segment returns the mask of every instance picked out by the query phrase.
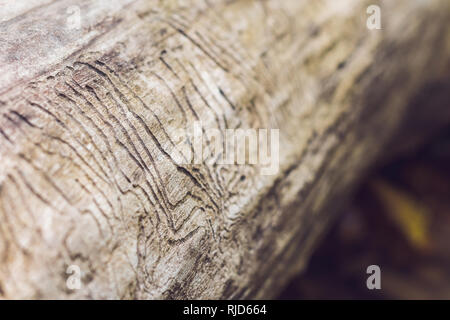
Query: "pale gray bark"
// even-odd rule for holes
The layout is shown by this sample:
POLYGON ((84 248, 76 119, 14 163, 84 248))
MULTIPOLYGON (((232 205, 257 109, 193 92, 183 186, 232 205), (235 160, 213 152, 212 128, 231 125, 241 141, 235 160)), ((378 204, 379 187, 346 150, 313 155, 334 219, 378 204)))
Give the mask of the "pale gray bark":
POLYGON ((442 81, 448 76, 450 49, 448 41, 450 2, 443 0, 417 1, 378 1, 382 11, 382 30, 368 30, 366 25, 368 1, 301 0, 233 1, 217 0, 199 1, 32 1, 26 6, 10 7, 0 25, 0 293, 3 298, 272 298, 292 275, 303 269, 316 241, 363 172, 378 159, 411 112, 409 101, 427 84, 442 81), (204 128, 257 128, 280 129, 280 168, 276 175, 261 175, 259 165, 177 165, 169 155, 171 146, 180 140, 179 130, 188 131, 193 122, 200 120, 204 128), (68 290, 66 268, 78 264, 83 274, 80 290, 68 290), (79 5, 81 26, 74 29, 71 10, 71 5, 79 5))

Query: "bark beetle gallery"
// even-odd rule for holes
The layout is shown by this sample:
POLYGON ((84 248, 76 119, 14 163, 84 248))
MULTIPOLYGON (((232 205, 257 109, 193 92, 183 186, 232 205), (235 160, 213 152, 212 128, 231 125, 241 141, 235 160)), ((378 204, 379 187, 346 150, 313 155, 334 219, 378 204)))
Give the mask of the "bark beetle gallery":
POLYGON ((0 8, 0 298, 46 299, 235 299, 276 297, 293 276, 304 270, 316 244, 367 170, 386 156, 389 146, 399 146, 399 137, 407 135, 412 145, 435 132, 450 120, 448 106, 438 108, 434 105, 415 106, 410 102, 428 85, 448 80, 450 46, 444 38, 449 32, 450 2, 446 0, 413 1, 255 0, 198 0, 24 1, 1 2, 0 8), (192 129, 196 123, 202 139, 195 140, 192 129), (229 150, 236 150, 229 162, 223 160, 229 150), (421 135, 406 125, 414 121, 421 135), (227 132, 244 134, 226 139, 227 132), (237 149, 225 149, 229 143, 236 143, 237 149))

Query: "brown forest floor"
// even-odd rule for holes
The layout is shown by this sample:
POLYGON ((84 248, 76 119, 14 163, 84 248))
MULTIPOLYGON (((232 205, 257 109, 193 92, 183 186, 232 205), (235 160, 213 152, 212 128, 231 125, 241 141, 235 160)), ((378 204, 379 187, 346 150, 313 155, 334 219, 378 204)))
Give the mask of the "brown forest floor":
POLYGON ((313 255, 306 273, 293 280, 281 295, 280 299, 450 299, 450 128, 424 148, 413 154, 376 171, 367 179, 313 255), (373 264, 378 265, 381 269, 381 290, 369 290, 366 286, 366 267, 373 264))

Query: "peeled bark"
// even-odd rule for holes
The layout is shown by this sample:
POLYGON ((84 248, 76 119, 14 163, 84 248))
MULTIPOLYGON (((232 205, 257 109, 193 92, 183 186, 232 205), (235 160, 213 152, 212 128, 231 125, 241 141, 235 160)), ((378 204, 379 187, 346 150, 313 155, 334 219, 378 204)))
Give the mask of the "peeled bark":
MULTIPOLYGON (((424 107, 409 103, 427 85, 444 81, 449 74, 450 46, 445 36, 449 32, 450 4, 447 0, 413 1, 380 1, 382 30, 369 30, 366 25, 368 1, 239 0, 177 1, 65 1, 33 1, 21 8, 15 1, 0 26, 0 296, 4 298, 272 298, 292 275, 302 270, 319 237, 364 171, 383 155, 384 148, 398 135, 408 115, 424 107), (205 137, 204 150, 210 147, 209 131, 241 128, 279 129, 279 171, 270 175, 261 175, 262 165, 228 165, 209 160, 201 164, 179 164, 172 157, 174 145, 192 146, 191 126, 200 122, 205 137), (77 264, 82 272, 81 289, 71 291, 67 286, 67 267, 77 264), (81 15, 79 29, 77 23, 77 9, 81 15)), ((434 108, 436 124, 448 123, 448 112, 434 108)))

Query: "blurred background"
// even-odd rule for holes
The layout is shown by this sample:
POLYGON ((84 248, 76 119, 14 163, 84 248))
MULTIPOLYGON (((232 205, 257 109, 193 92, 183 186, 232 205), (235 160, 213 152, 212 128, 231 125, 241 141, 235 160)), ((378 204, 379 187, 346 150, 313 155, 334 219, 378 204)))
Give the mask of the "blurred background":
POLYGON ((450 299, 450 126, 433 138, 423 146, 389 163, 376 168, 367 176, 350 203, 343 211, 315 252, 305 273, 293 280, 281 295, 279 299, 450 299), (381 268, 381 290, 369 290, 366 286, 366 280, 370 275, 366 273, 366 268, 373 263, 381 268))

